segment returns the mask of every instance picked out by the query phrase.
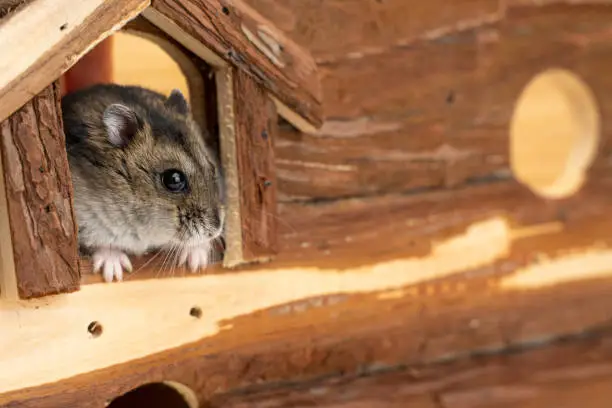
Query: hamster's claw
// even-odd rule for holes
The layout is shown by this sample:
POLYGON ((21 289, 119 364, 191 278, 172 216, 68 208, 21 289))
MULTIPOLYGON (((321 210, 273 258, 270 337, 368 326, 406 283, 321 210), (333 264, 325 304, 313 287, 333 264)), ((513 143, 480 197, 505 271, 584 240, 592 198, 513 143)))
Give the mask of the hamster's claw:
POLYGON ((187 264, 189 268, 192 273, 196 273, 200 269, 204 268, 205 269, 208 264, 210 251, 211 247, 210 244, 203 244, 198 246, 184 247, 181 251, 179 259, 179 266, 187 264))
POLYGON ((93 255, 93 271, 96 273, 101 270, 103 277, 106 282, 112 282, 114 277, 118 281, 123 281, 123 272, 124 268, 128 272, 132 272, 132 265, 127 255, 121 251, 113 248, 98 248, 93 255))

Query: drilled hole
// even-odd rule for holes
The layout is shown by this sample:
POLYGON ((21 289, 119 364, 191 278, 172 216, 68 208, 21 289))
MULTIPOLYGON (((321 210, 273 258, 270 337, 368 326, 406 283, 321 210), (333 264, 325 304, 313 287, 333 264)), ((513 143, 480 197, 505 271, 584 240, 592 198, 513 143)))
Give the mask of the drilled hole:
POLYGON ((451 91, 447 94, 446 99, 446 103, 450 105, 454 103, 455 101, 455 95, 454 91, 451 91))
POLYGON ((230 14, 230 12, 229 8, 224 6, 223 8, 222 6, 222 10, 223 14, 228 15, 230 14))
POLYGON ((99 322, 95 321, 92 321, 88 326, 87 331, 95 338, 99 337, 103 332, 103 327, 99 322))
POLYGON ((595 99, 590 89, 581 79, 571 72, 558 69, 551 69, 536 76, 527 85, 518 99, 512 119, 510 133, 510 151, 511 167, 516 178, 536 193, 547 198, 563 198, 575 194, 582 186, 586 178, 588 168, 595 158, 600 135, 600 118, 595 99))
POLYGON ((191 308, 189 313, 190 315, 199 319, 202 315, 202 311, 200 307, 199 307, 196 306, 191 308))

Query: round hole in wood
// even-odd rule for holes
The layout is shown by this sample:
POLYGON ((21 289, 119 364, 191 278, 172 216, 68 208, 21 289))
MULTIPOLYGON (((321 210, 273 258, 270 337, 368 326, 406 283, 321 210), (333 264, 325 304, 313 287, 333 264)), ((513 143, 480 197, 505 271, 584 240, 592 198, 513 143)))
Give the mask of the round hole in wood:
POLYGON ((600 118, 595 97, 587 84, 570 71, 559 69, 549 69, 535 76, 525 87, 516 104, 510 127, 510 158, 512 170, 517 180, 524 184, 540 196, 555 199, 571 196, 579 190, 585 181, 588 168, 595 158, 600 136, 600 118))
POLYGON ((107 408, 131 408, 136 407, 159 408, 196 408, 199 406, 197 397, 193 390, 182 384, 175 382, 158 382, 145 384, 130 391, 112 400, 107 406, 107 408))
POLYGON ((100 336, 103 332, 103 327, 99 322, 95 321, 92 321, 88 326, 87 331, 95 338, 100 336))
POLYGON ((189 314, 192 316, 197 318, 201 318, 202 315, 202 311, 200 307, 196 306, 195 306, 191 308, 189 314))

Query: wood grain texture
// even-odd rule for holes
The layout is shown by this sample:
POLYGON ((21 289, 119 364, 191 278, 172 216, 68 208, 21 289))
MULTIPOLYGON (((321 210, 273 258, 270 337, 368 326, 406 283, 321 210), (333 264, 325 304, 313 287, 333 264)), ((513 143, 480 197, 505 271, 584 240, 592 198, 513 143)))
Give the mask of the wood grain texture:
MULTIPOLYGON (((607 81, 595 74, 607 64, 603 50, 610 46, 604 40, 612 8, 606 5, 550 5, 539 7, 519 7, 510 9, 504 19, 498 22, 451 34, 435 39, 418 41, 405 48, 389 50, 381 54, 321 65, 321 70, 326 116, 337 118, 357 117, 366 115, 405 116, 416 118, 440 117, 452 119, 461 118, 467 123, 476 123, 482 126, 503 125, 511 114, 516 96, 532 76, 547 68, 558 67, 574 70, 596 90, 607 81), (451 90, 455 96, 451 104, 446 101, 451 90)), ((459 125, 452 121, 448 124, 459 125)))
MULTIPOLYGON (((0 394, 0 405, 19 403, 22 407, 48 408, 62 406, 96 407, 117 396, 148 382, 169 380, 182 383, 194 390, 202 403, 220 393, 260 386, 264 388, 342 374, 368 374, 398 366, 418 367, 442 361, 456 361, 475 355, 515 350, 534 344, 547 344, 551 339, 609 324, 612 286, 609 279, 584 280, 536 290, 505 291, 490 282, 486 269, 465 274, 473 279, 451 279, 405 287, 406 291, 388 290, 351 295, 341 293, 305 298, 220 322, 223 329, 217 335, 127 363, 93 371, 42 386, 0 394), (92 383, 97 392, 91 393, 92 383)), ((97 339, 82 338, 88 345, 104 339, 103 335, 97 339)), ((192 325, 204 324, 195 320, 192 325)), ((534 368, 527 364, 525 370, 534 368)))
MULTIPOLYGON (((130 312, 152 318, 123 326, 129 331, 120 350, 114 347, 113 315, 127 317, 120 300, 103 305, 110 334, 97 344, 84 337, 82 347, 95 347, 98 354, 110 346, 116 355, 128 346, 127 339, 147 334, 163 325, 178 325, 176 336, 214 326, 216 333, 173 349, 113 367, 100 367, 94 372, 33 390, 8 392, 0 397, 0 404, 20 400, 24 407, 68 406, 87 400, 92 405, 150 381, 173 380, 193 388, 201 400, 223 391, 260 384, 300 380, 337 373, 355 373, 402 364, 422 364, 538 342, 608 324, 612 307, 612 241, 608 232, 611 178, 599 176, 572 199, 557 201, 540 200, 515 182, 490 183, 429 194, 355 199, 315 205, 283 204, 279 216, 292 227, 281 228, 282 252, 273 262, 231 273, 139 285, 144 282, 126 282, 119 297, 132 300, 130 312), (166 289, 152 303, 134 302, 136 292, 148 298, 157 284, 166 289), (200 305, 203 317, 189 325, 188 308, 200 305), (98 400, 91 401, 89 387, 95 382, 98 400), (240 297, 238 287, 255 295, 240 297), (153 305, 161 304, 164 313, 158 313, 153 305), (287 295, 292 301, 273 301, 287 295), (162 302, 164 295, 175 301, 162 302), (192 290, 194 298, 185 298, 192 290)), ((89 295, 74 324, 66 322, 65 334, 77 324, 99 316, 89 295)), ((93 285, 82 290, 100 291, 109 286, 93 285)), ((109 288, 105 299, 120 289, 109 288)), ((20 322, 25 322, 27 312, 22 309, 20 322)), ((45 363, 38 359, 37 371, 45 363)), ((102 358, 108 364, 112 354, 102 358)), ((14 370, 9 379, 15 381, 14 370)))
MULTIPOLYGON (((565 68, 575 73, 587 83, 596 95, 602 117, 612 116, 612 83, 602 74, 612 62, 608 30, 612 9, 609 5, 558 5, 512 8, 501 22, 430 40, 417 41, 409 47, 390 50, 386 53, 322 65, 327 121, 316 134, 306 134, 282 127, 276 146, 276 155, 279 184, 279 200, 315 200, 442 188, 489 178, 509 177, 509 128, 517 98, 532 77, 551 67, 565 68)), ((611 125, 604 119, 598 162, 594 166, 607 166, 612 138, 611 125)))
POLYGON ((273 387, 257 386, 214 397, 204 407, 244 408, 251 407, 284 408, 309 406, 355 408, 371 407, 460 408, 492 407, 509 408, 529 408, 559 406, 570 408, 606 408, 612 396, 612 334, 608 328, 588 334, 585 338, 567 339, 544 348, 532 348, 518 349, 506 354, 483 356, 451 363, 426 366, 399 367, 372 374, 354 375, 345 377, 335 376, 331 378, 273 387))
POLYGON ((139 13, 149 4, 149 0, 89 0, 79 1, 76 6, 71 1, 35 0, 2 22, 0 29, 0 47, 3 51, 3 57, 0 61, 0 98, 3 102, 0 106, 0 119, 6 118, 72 66, 76 61, 94 46, 139 13), (23 38, 20 48, 14 45, 15 38, 23 38))
POLYGON ((243 72, 229 68, 219 73, 217 83, 221 130, 221 151, 224 164, 227 196, 226 240, 228 244, 224 259, 224 264, 231 267, 246 262, 268 259, 276 253, 277 247, 276 200, 276 177, 274 169, 274 159, 273 142, 277 133, 278 121, 275 108, 264 89, 243 72))
POLYGON ((43 91, 8 119, 2 123, 2 160, 5 176, 5 185, 16 275, 19 295, 24 299, 57 293, 70 292, 79 288, 79 273, 77 251, 76 228, 72 204, 73 194, 65 148, 65 142, 59 102, 60 98, 59 84, 55 83, 43 91))
POLYGON ((450 2, 439 0, 425 2, 417 0, 389 0, 383 1, 359 0, 348 2, 340 0, 323 1, 319 0, 247 0, 248 3, 286 33, 291 38, 310 51, 319 63, 353 58, 371 54, 376 54, 395 47, 403 47, 423 37, 441 37, 449 33, 500 19, 503 15, 499 0, 479 0, 450 2))
POLYGON ((202 43, 220 57, 245 72, 253 79, 274 95, 292 110, 316 127, 322 123, 320 87, 316 64, 308 53, 290 40, 271 23, 240 0, 156 0, 151 3, 153 8, 167 18, 171 20, 185 33, 192 38, 202 43))

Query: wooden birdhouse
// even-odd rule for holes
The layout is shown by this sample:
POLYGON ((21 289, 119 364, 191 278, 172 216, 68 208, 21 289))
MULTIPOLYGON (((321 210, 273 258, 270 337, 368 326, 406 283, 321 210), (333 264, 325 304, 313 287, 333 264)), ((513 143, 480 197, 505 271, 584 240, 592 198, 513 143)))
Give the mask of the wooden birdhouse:
POLYGON ((607 1, 462 0, 12 0, 0 0, 0 255, 0 408, 242 407, 443 408, 608 407, 612 398, 612 235, 610 231, 612 195, 612 81, 607 73, 612 63, 612 6, 607 1), (76 230, 60 110, 58 78, 117 29, 152 40, 177 62, 186 78, 197 123, 216 136, 226 178, 229 212, 223 268, 215 267, 202 274, 165 273, 147 260, 121 283, 107 284, 89 273, 88 260, 77 256, 76 230))

